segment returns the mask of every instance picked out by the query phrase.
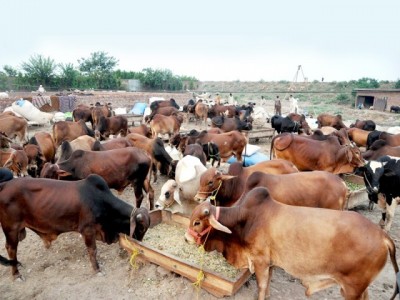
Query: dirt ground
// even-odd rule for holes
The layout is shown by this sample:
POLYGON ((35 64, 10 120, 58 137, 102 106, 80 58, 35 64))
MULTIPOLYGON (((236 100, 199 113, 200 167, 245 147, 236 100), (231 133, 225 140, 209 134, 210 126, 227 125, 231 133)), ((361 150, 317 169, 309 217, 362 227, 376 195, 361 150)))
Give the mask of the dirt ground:
MULTIPOLYGON (((60 235, 48 251, 44 246, 39 237, 28 229, 26 239, 19 244, 18 251, 18 258, 24 266, 20 270, 26 280, 22 282, 12 280, 9 269, 5 267, 0 267, 0 299, 183 299, 207 299, 212 300, 217 298, 204 290, 197 291, 190 281, 151 263, 142 262, 138 270, 132 270, 127 252, 120 248, 119 244, 108 245, 98 242, 98 259, 104 275, 97 275, 93 273, 84 243, 78 233, 68 233, 60 235)), ((271 289, 271 299, 307 299, 304 294, 305 290, 299 281, 279 269, 273 273, 271 289)), ((394 289, 395 275, 389 261, 383 270, 369 288, 370 299, 389 299, 394 289)), ((349 109, 343 118, 353 120, 357 118, 363 119, 372 118, 376 123, 386 127, 391 126, 395 122, 393 114, 377 112, 363 111, 349 109)), ((254 275, 249 281, 242 286, 236 294, 225 299, 255 299, 258 292, 254 275)), ((317 293, 308 299, 341 299, 339 287, 334 287, 317 293)), ((367 200, 364 207, 360 207, 359 212, 375 223, 379 221, 380 213, 377 208, 371 212, 366 210, 367 200)), ((390 234, 394 239, 398 249, 400 238, 400 221, 397 217, 393 224, 390 234)), ((134 198, 131 188, 127 188, 120 198, 132 203, 134 198)), ((154 186, 156 199, 158 198, 161 187, 166 178, 160 176, 158 181, 154 186)), ((269 142, 261 140, 258 144, 263 152, 268 154, 269 142)), ((0 233, 0 245, 4 245, 5 241, 4 235, 0 233)), ((0 246, 0 254, 6 256, 6 250, 0 246)), ((186 130, 192 128, 193 124, 185 125, 186 130)), ((49 130, 49 128, 36 128, 35 130, 49 130)), ((267 107, 268 112, 272 112, 272 107, 267 107)))

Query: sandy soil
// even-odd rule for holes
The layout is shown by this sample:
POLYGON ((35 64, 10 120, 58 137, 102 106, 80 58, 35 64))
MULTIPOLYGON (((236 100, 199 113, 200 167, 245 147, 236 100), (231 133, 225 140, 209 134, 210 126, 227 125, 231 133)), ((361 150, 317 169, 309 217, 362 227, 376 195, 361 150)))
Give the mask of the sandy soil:
MULTIPOLYGON (((97 275, 93 273, 83 241, 78 233, 68 233, 60 235, 50 249, 46 250, 39 237, 28 229, 26 239, 19 244, 18 257, 24 267, 19 270, 27 281, 21 282, 13 281, 10 275, 10 270, 5 267, 0 267, 0 299, 7 299, 179 299, 218 299, 204 290, 197 291, 190 281, 151 263, 143 262, 138 270, 131 270, 128 253, 117 244, 109 245, 98 242, 98 258, 104 275, 97 275)), ((271 290, 271 299, 307 299, 304 294, 305 290, 299 281, 293 278, 282 270, 278 270, 273 274, 271 290)), ((389 299, 393 292, 395 280, 394 272, 389 262, 369 288, 370 299, 389 299)), ((389 113, 357 111, 351 110, 348 118, 353 119, 358 117, 362 119, 371 118, 385 126, 390 126, 389 113)), ((225 299, 254 299, 258 293, 254 276, 234 295, 225 299)), ((310 299, 342 299, 337 286, 313 295, 310 299)), ((359 212, 364 215, 375 223, 379 222, 380 214, 378 209, 370 212, 361 207, 359 212)), ((396 217, 390 233, 395 240, 398 248, 400 236, 400 221, 396 217)), ((133 197, 132 189, 128 188, 120 198, 132 203, 133 197)), ((158 198, 161 186, 166 179, 160 176, 159 181, 154 186, 156 199, 158 198)), ((263 152, 268 152, 269 146, 269 141, 259 142, 263 152)), ((0 233, 0 245, 4 245, 5 241, 4 235, 0 233)), ((0 252, 3 256, 7 253, 2 246, 0 252)), ((40 128, 36 130, 48 130, 51 128, 40 128)))

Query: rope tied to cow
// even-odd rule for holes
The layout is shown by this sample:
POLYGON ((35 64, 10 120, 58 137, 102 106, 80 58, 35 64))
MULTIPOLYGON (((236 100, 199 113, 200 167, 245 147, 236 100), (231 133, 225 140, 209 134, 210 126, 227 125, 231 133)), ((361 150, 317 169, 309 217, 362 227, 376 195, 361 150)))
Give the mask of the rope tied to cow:
MULTIPOLYGON (((194 286, 197 292, 197 296, 199 296, 201 285, 205 278, 205 275, 203 270, 204 260, 205 249, 203 244, 198 247, 198 251, 200 254, 200 264, 199 271, 197 274, 196 281, 192 283, 194 286)), ((207 236, 208 238, 208 233, 207 236)))
MULTIPOLYGON (((204 262, 205 248, 204 246, 209 236, 212 227, 209 225, 210 226, 201 233, 196 236, 196 235, 193 234, 196 232, 190 232, 190 234, 194 235, 196 239, 196 243, 200 240, 201 236, 205 234, 206 232, 206 236, 203 243, 198 247, 198 252, 199 252, 201 256, 199 261, 200 261, 199 271, 197 275, 196 280, 193 284, 196 289, 197 293, 197 299, 199 296, 201 285, 205 278, 205 275, 203 270, 204 262)), ((220 207, 216 207, 216 215, 215 217, 217 221, 218 221, 220 213, 220 207)))
POLYGON ((132 243, 128 240, 126 235, 125 234, 125 239, 129 244, 131 247, 132 253, 129 262, 133 269, 136 270, 139 268, 138 264, 136 259, 140 252, 139 251, 136 247, 134 247, 132 243))
POLYGON ((210 199, 210 201, 213 201, 213 204, 216 205, 216 197, 218 193, 223 181, 221 179, 217 188, 209 192, 207 191, 198 191, 198 194, 211 194, 210 199))

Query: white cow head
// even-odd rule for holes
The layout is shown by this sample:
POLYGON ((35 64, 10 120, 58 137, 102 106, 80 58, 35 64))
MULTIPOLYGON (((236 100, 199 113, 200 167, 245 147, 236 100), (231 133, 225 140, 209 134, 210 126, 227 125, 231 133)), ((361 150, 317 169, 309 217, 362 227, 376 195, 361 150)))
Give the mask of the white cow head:
POLYGON ((180 200, 179 193, 179 189, 177 184, 175 180, 170 179, 162 186, 160 195, 158 200, 155 204, 155 208, 161 210, 168 210, 174 213, 178 212, 182 212, 182 204, 180 200))

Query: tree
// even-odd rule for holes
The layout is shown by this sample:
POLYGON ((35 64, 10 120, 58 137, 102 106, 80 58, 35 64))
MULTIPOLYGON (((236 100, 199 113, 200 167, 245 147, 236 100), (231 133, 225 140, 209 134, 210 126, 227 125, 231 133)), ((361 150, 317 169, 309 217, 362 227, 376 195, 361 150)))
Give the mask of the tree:
POLYGON ((144 76, 143 77, 143 84, 148 88, 158 90, 178 90, 182 89, 183 84, 181 78, 174 76, 172 72, 168 69, 160 70, 161 69, 154 70, 150 68, 145 68, 147 69, 143 69, 144 76))
POLYGON ((26 73, 26 75, 30 80, 31 84, 42 84, 46 86, 51 86, 52 82, 55 77, 55 71, 58 65, 50 57, 46 58, 41 55, 34 55, 30 57, 29 62, 23 62, 21 66, 26 73))
POLYGON ((18 75, 18 71, 14 68, 8 65, 5 65, 3 68, 3 69, 5 73, 8 77, 16 77, 18 75))
POLYGON ((357 88, 379 88, 380 86, 379 82, 376 79, 368 78, 365 77, 358 80, 356 84, 357 86, 357 88))
POLYGON ((95 84, 94 88, 110 89, 117 88, 119 85, 117 79, 113 75, 113 70, 116 66, 118 64, 118 60, 104 52, 93 52, 89 58, 82 58, 78 60, 79 66, 79 70, 92 79, 94 84, 95 84))
POLYGON ((60 85, 65 88, 71 88, 78 87, 77 84, 77 80, 79 76, 79 71, 75 69, 75 67, 70 63, 64 65, 60 63, 61 74, 59 80, 60 78, 60 85))
POLYGON ((396 89, 400 89, 400 78, 399 80, 397 80, 396 84, 395 82, 395 87, 396 89))

